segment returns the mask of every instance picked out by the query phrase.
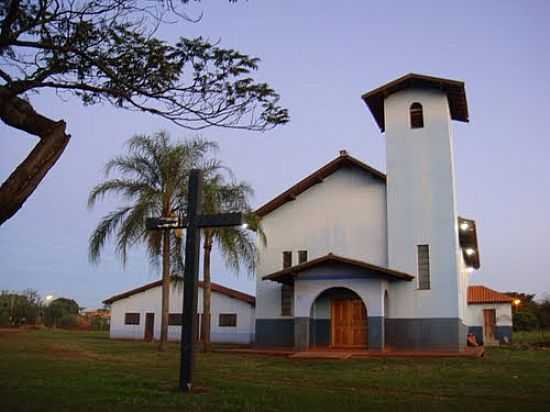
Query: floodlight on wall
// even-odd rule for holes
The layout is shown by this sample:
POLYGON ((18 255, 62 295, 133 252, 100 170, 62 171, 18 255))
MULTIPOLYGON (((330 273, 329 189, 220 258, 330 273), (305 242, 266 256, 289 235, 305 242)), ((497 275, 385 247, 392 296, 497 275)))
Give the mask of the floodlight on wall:
POLYGON ((462 222, 460 225, 460 229, 463 231, 465 231, 469 229, 469 224, 465 222, 462 222))

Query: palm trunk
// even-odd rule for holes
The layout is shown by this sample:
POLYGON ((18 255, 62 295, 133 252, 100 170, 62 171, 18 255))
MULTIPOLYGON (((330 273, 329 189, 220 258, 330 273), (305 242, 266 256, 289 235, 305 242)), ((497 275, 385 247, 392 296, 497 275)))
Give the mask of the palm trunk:
POLYGON ((169 300, 170 286, 171 281, 170 276, 170 234, 169 230, 164 230, 163 235, 162 266, 162 302, 161 325, 161 330, 159 348, 160 351, 165 351, 168 335, 169 300))
POLYGON ((211 283, 210 262, 210 258, 212 247, 212 232, 209 230, 205 230, 204 250, 203 267, 203 311, 201 327, 202 348, 203 352, 208 352, 210 344, 211 320, 211 283))

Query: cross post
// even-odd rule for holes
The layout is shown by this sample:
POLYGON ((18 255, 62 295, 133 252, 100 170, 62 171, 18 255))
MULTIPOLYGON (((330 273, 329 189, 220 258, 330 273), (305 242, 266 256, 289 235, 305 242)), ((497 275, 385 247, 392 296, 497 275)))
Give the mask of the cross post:
POLYGON ((240 226, 247 227, 242 213, 228 213, 205 215, 201 215, 202 185, 203 176, 201 171, 197 169, 191 169, 189 178, 187 214, 185 218, 163 217, 146 219, 146 229, 151 230, 164 230, 186 228, 186 241, 184 279, 183 307, 180 352, 180 374, 179 387, 184 392, 190 392, 192 388, 192 376, 195 360, 196 344, 198 333, 197 311, 198 293, 198 281, 200 250, 200 228, 225 227, 240 226))

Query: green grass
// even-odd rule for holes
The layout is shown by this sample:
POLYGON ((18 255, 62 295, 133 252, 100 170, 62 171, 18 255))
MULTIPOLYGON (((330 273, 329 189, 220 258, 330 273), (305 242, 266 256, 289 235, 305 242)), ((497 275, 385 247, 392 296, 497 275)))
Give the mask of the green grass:
POLYGON ((127 341, 110 341, 105 333, 38 330, 0 333, 0 410, 8 412, 25 411, 224 411, 362 411, 366 410, 405 411, 548 411, 550 403, 550 351, 527 349, 523 346, 490 349, 485 359, 394 359, 384 358, 337 361, 293 360, 277 357, 212 353, 199 355, 195 380, 196 393, 182 394, 177 391, 178 363, 178 346, 172 343, 167 352, 159 353, 155 344, 127 341))

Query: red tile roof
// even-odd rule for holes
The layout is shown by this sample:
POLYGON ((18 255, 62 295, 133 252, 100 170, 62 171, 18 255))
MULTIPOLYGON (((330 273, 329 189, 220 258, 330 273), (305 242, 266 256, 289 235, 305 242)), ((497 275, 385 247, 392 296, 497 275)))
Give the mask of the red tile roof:
MULTIPOLYGON (((228 288, 219 284, 211 282, 211 288, 213 292, 216 292, 224 295, 250 304, 254 306, 255 304, 255 297, 234 289, 228 288)), ((158 280, 139 287, 113 296, 103 301, 104 304, 111 304, 116 301, 120 300, 145 291, 152 288, 162 285, 162 280, 158 280)), ((199 287, 203 288, 203 282, 199 281, 199 287)), ((176 279, 174 276, 172 280, 176 279)), ((181 278, 178 278, 179 281, 181 278)))
POLYGON ((513 298, 509 296, 495 291, 484 286, 478 285, 473 285, 468 287, 468 304, 475 304, 498 303, 513 303, 513 298))

